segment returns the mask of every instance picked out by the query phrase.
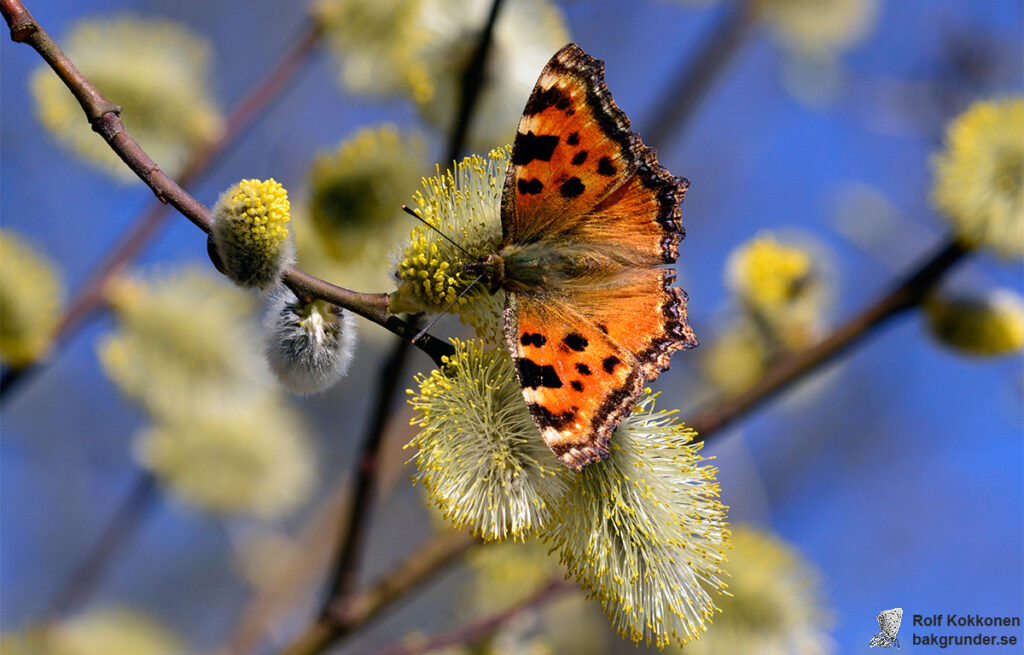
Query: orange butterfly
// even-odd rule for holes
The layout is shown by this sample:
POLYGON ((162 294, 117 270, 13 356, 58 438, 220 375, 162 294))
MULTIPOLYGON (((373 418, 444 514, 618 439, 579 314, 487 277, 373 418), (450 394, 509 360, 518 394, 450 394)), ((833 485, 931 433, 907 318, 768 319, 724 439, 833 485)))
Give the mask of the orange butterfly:
POLYGON ((673 286, 675 271, 663 266, 675 263, 683 234, 679 206, 689 182, 671 175, 629 127, 629 120, 614 102, 604 82, 603 65, 572 43, 559 50, 543 69, 520 121, 502 194, 502 248, 467 268, 471 273, 482 274, 492 289, 508 291, 503 328, 527 404, 548 446, 569 467, 578 470, 609 455, 608 442, 617 425, 633 408, 646 383, 659 376, 675 350, 696 347, 697 341, 687 321, 685 292, 673 286))

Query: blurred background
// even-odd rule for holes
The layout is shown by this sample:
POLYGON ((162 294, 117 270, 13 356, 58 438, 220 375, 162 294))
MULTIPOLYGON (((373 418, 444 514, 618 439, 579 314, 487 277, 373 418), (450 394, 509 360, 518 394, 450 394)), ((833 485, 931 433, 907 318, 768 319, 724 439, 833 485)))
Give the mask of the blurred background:
MULTIPOLYGON (((947 125, 976 101, 1021 96, 1024 10, 1013 0, 966 3, 949 0, 762 2, 755 18, 736 19, 728 2, 505 1, 492 53, 494 85, 485 88, 463 155, 509 142, 527 94, 546 59, 568 39, 606 63, 607 87, 666 169, 689 179, 678 271, 702 348, 677 355, 657 383, 659 406, 681 408, 684 420, 706 402, 742 389, 779 353, 802 347, 866 305, 943 240, 950 226, 933 204, 934 164, 947 125), (790 323, 767 328, 747 316, 740 257, 752 245, 792 249, 813 289, 812 308, 790 306, 790 323), (713 36, 732 24, 731 42, 685 120, 673 121, 674 88, 713 36)), ((884 326, 865 343, 708 441, 732 522, 776 535, 817 587, 815 627, 830 636, 806 652, 866 652, 881 609, 904 607, 902 636, 911 634, 909 615, 955 612, 1020 617, 1024 603, 1024 450, 1021 356, 976 357, 939 342, 916 310, 884 326)), ((276 447, 296 450, 294 469, 245 511, 236 511, 228 491, 214 510, 174 487, 139 491, 140 461, 159 461, 153 406, 124 367, 139 359, 117 336, 129 334, 136 293, 127 283, 111 294, 118 318, 106 311, 77 331, 44 368, 2 398, 0 450, 0 630, 18 632, 38 622, 129 494, 140 493, 138 518, 78 613, 110 607, 135 607, 174 630, 187 652, 209 652, 226 642, 269 567, 297 549, 295 539, 354 473, 353 456, 372 410, 371 388, 394 337, 363 321, 350 375, 324 394, 302 398, 263 388, 307 436, 276 447)), ((270 108, 188 190, 208 205, 240 178, 275 178, 290 191, 302 264, 334 283, 366 291, 389 291, 389 268, 413 222, 394 211, 445 156, 454 92, 433 78, 459 66, 490 3, 462 0, 409 9, 399 39, 381 26, 399 24, 393 16, 323 2, 318 14, 336 21, 270 108), (390 223, 355 241, 355 228, 316 218, 318 195, 332 178, 351 173, 388 208, 390 223), (382 71, 396 48, 423 67, 393 81, 382 71)), ((31 48, 3 39, 0 85, 0 219, 4 233, 14 232, 55 263, 69 297, 113 243, 152 202, 152 195, 138 180, 119 181, 68 148, 43 122, 60 123, 55 101, 33 76, 43 63, 31 48)), ((173 113, 199 112, 196 124, 183 129, 200 143, 223 128, 218 113, 230 108, 300 35, 309 12, 297 2, 26 2, 39 23, 63 46, 79 21, 123 14, 175 21, 209 44, 208 72, 196 74, 202 47, 172 46, 164 70, 140 57, 133 73, 154 83, 151 97, 208 95, 209 109, 187 101, 173 113), (208 89, 176 88, 182 79, 208 77, 208 89)), ((373 511, 361 581, 374 580, 436 529, 401 445, 413 436, 401 393, 386 435, 384 481, 373 511)), ((477 569, 461 566, 437 579, 337 651, 366 652, 411 632, 435 633, 464 619, 477 569)), ((131 269, 142 285, 212 272, 202 233, 174 214, 131 269)), ((963 294, 1022 289, 1020 261, 980 249, 943 282, 943 289, 963 294)), ((315 607, 321 571, 293 598, 258 652, 274 652, 302 627, 315 607)), ((238 293, 214 279, 206 292, 149 294, 217 326, 218 294, 238 293)), ((101 67, 119 58, 111 44, 83 39, 82 52, 101 67)), ((258 303, 242 294, 230 298, 253 325, 230 327, 256 332, 258 303)), ((433 364, 415 351, 404 367, 402 389, 433 364)), ((598 620, 604 653, 634 651, 598 620)), ((184 157, 171 147, 161 159, 156 128, 151 151, 158 163, 184 157)), ((448 318, 432 330, 439 337, 465 332, 448 318)), ((907 639, 901 640, 905 652, 931 652, 907 639)))

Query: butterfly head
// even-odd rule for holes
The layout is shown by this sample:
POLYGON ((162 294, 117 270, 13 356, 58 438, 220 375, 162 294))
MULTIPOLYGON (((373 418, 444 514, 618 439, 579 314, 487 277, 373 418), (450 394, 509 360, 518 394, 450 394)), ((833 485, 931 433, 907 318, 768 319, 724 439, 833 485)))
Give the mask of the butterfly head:
POLYGON ((493 253, 485 255, 476 261, 466 265, 464 269, 466 274, 475 277, 480 277, 482 282, 487 286, 493 294, 503 287, 505 280, 505 265, 504 258, 499 254, 493 253))

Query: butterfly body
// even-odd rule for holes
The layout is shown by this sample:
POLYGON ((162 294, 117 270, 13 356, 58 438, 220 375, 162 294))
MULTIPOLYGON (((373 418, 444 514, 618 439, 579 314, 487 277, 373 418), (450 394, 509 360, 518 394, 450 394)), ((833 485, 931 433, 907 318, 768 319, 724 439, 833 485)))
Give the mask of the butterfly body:
POLYGON ((669 174, 630 128, 625 114, 616 106, 604 83, 603 65, 571 43, 555 54, 542 72, 521 118, 502 194, 502 247, 469 267, 468 272, 482 276, 492 291, 507 291, 504 325, 506 344, 514 360, 525 400, 545 441, 568 467, 578 470, 609 455, 608 442, 618 423, 635 405, 646 383, 658 377, 674 351, 698 344, 686 321, 686 294, 672 286, 679 242, 683 237, 679 206, 689 182, 669 174))

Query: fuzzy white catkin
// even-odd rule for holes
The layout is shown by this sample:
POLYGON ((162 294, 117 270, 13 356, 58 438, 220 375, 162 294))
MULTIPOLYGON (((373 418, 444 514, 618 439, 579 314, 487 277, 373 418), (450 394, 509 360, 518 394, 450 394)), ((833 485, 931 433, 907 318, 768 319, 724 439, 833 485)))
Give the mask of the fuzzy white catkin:
POLYGON ((287 286, 280 285, 271 293, 264 325, 267 340, 266 353, 269 365, 282 385, 299 394, 317 393, 333 385, 346 374, 354 352, 356 333, 355 320, 351 313, 319 301, 304 305, 287 286))

